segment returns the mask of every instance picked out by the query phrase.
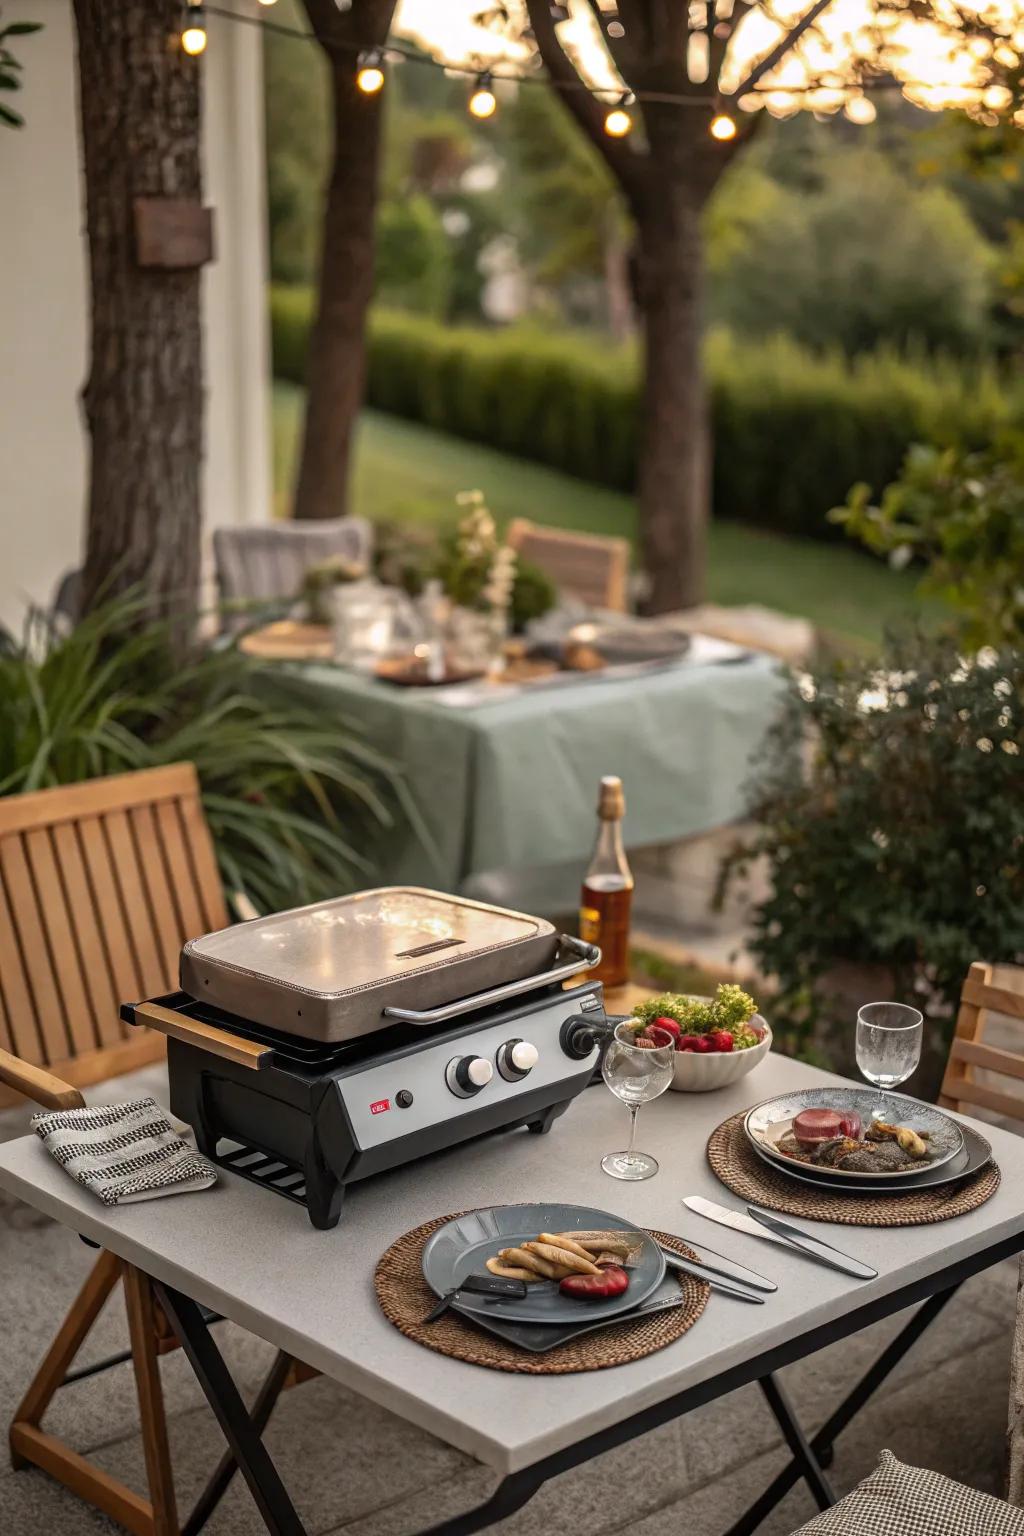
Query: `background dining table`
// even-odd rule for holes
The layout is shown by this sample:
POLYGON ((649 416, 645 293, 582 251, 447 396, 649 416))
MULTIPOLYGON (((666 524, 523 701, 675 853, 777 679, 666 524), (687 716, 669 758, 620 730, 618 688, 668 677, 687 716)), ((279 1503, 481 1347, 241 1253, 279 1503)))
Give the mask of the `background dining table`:
POLYGON ((579 877, 593 844, 598 783, 605 773, 622 776, 627 796, 625 839, 631 849, 697 836, 737 820, 746 810, 746 786, 786 685, 778 660, 699 637, 682 661, 655 669, 603 676, 583 675, 543 685, 468 685, 434 688, 401 687, 329 662, 284 662, 290 686, 317 697, 342 730, 350 720, 401 769, 417 830, 402 829, 381 852, 380 883, 420 885, 547 911, 576 905, 579 877))

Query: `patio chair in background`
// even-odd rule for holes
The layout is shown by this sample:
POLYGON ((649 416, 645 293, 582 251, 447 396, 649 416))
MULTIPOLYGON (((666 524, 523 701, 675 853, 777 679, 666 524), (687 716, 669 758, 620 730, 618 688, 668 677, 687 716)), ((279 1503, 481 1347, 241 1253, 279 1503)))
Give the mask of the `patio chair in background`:
MULTIPOLYGON (((324 521, 298 521, 284 520, 253 526, 229 526, 216 529, 213 535, 214 558, 220 599, 230 604, 290 602, 299 595, 308 570, 336 558, 369 566, 372 554, 372 526, 365 520, 353 516, 324 521)), ((228 620, 228 627, 238 627, 238 620, 228 620)))
MULTIPOLYGON (((118 1003, 176 987, 179 950, 186 939, 226 925, 229 919, 194 766, 185 763, 0 799, 0 1086, 0 1105, 23 1095, 49 1109, 82 1107, 81 1087, 157 1061, 166 1049, 161 1034, 121 1024, 118 1003)), ((14 1416, 9 1435, 14 1467, 34 1463, 140 1536, 179 1536, 157 1358, 178 1345, 144 1275, 109 1252, 101 1252, 14 1416), (40 1428, 41 1419, 57 1390, 68 1380, 72 1362, 111 1292, 120 1281, 124 1287, 131 1351, 86 1372, 130 1358, 134 1367, 150 1499, 145 1499, 40 1428)))
POLYGON ((962 990, 959 1011, 938 1101, 940 1105, 962 1113, 976 1114, 980 1108, 1001 1121, 1024 1121, 1024 1093, 1009 1094, 1002 1090, 1002 1080, 1024 1081, 1024 967, 1009 965, 994 966, 980 961, 971 965, 962 990))
POLYGON ((562 597, 574 599, 589 607, 619 612, 627 612, 630 545, 624 538, 575 533, 536 524, 526 519, 516 518, 509 525, 506 537, 509 545, 526 560, 537 566, 549 577, 562 597))

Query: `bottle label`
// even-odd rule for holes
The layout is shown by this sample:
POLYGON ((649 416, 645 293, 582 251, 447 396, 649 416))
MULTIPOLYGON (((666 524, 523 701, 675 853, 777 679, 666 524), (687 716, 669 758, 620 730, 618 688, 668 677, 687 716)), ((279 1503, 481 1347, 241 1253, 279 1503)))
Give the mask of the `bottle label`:
POLYGON ((579 936, 584 942, 595 943, 599 942, 601 924, 599 909, 584 906, 579 909, 579 936))

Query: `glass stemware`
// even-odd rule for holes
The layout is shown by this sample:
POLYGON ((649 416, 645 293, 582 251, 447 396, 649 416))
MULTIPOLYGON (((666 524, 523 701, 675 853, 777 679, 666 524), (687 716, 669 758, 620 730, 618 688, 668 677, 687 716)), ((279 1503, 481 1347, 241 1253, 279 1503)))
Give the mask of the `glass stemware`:
POLYGON ((888 1116, 882 1090, 894 1088, 911 1076, 920 1061, 923 1032, 923 1015, 915 1007, 893 1002, 878 1002, 863 1005, 857 1013, 856 1040, 856 1058, 858 1067, 863 1076, 879 1090, 879 1099, 872 1109, 872 1119, 887 1120, 888 1116))
POLYGON ((674 1064, 674 1038, 666 1031, 650 1028, 648 1032, 657 1042, 646 1047, 635 1044, 635 1029, 627 1022, 617 1026, 605 1050, 601 1065, 602 1077, 612 1092, 627 1105, 631 1119, 629 1144, 625 1151, 607 1154, 602 1160, 601 1167, 610 1176, 624 1180, 642 1180, 657 1174, 659 1165, 654 1157, 635 1150, 636 1122, 640 1105, 660 1096, 668 1087, 672 1079, 674 1064))

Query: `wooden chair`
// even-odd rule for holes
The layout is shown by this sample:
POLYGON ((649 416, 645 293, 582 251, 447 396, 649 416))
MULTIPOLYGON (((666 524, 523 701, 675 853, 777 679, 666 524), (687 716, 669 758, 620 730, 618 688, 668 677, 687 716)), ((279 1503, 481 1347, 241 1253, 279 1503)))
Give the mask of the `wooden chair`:
MULTIPOLYGON (((22 1094, 49 1109, 82 1107, 81 1087, 160 1059, 166 1047, 161 1034, 121 1025, 118 1003, 175 987, 179 952, 185 939, 228 924, 228 915, 194 766, 180 764, 0 799, 0 1082, 9 1090, 0 1103, 22 1094)), ((13 1417, 9 1439, 15 1468, 34 1463, 138 1536, 179 1536, 157 1357, 178 1344, 155 1300, 148 1277, 108 1252, 102 1252, 13 1417), (39 1427, 55 1392, 68 1380, 72 1362, 116 1284, 124 1289, 150 1497, 142 1497, 39 1427)))
POLYGON ((518 517, 510 523, 506 537, 509 545, 548 576, 563 596, 575 599, 590 607, 625 613, 628 607, 628 580, 630 560, 630 544, 625 538, 575 533, 536 524, 518 517))
POLYGON ((1024 1081, 1024 967, 976 962, 971 965, 961 993, 960 1006, 938 1102, 958 1112, 971 1113, 979 1107, 1001 1117, 1024 1122, 1024 1093, 1010 1094, 993 1085, 992 1078, 1024 1081), (1006 1040, 1020 1035, 1020 1051, 1012 1050, 984 1039, 996 1027, 1006 1040))
MULTIPOLYGON (((260 525, 222 527, 213 532, 213 548, 220 599, 232 605, 279 603, 289 604, 299 595, 307 571, 336 557, 369 567, 372 555, 372 527, 366 520, 353 516, 321 521, 279 520, 260 525)), ((245 622, 245 615, 229 622, 229 628, 245 622)))

